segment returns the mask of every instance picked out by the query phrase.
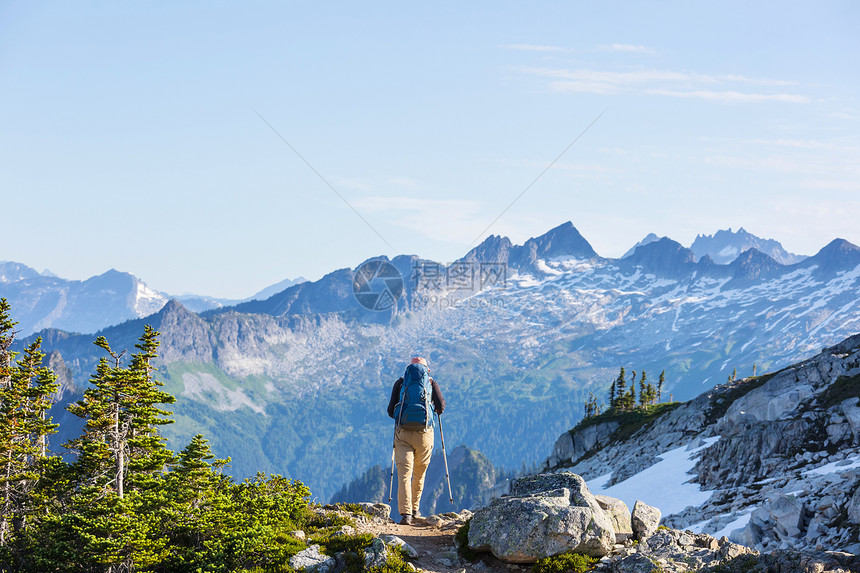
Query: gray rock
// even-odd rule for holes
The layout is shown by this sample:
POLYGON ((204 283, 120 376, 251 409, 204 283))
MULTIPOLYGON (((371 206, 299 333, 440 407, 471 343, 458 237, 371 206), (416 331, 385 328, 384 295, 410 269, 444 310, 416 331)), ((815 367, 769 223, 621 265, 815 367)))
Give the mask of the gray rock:
POLYGON ((290 536, 303 541, 306 540, 306 534, 304 531, 300 530, 290 531, 290 536))
POLYGON ((382 539, 376 537, 369 548, 364 549, 364 559, 365 569, 384 566, 387 561, 388 556, 386 548, 386 545, 382 539))
POLYGON ((321 553, 319 545, 313 545, 298 553, 289 560, 290 567, 296 570, 303 570, 307 573, 329 573, 333 571, 336 563, 334 559, 321 553))
POLYGON ((631 512, 627 505, 621 500, 607 496, 601 495, 594 495, 595 498, 600 506, 607 514, 612 522, 616 537, 616 542, 622 542, 632 537, 633 533, 631 521, 631 512))
POLYGON ((631 517, 632 528, 634 535, 637 539, 642 539, 651 535, 657 530, 662 515, 659 509, 648 505, 638 499, 634 505, 633 511, 631 517))
POLYGON ((860 487, 857 487, 847 505, 847 511, 848 517, 852 522, 856 524, 860 524, 860 487))
POLYGON ((362 502, 355 505, 361 506, 364 511, 373 517, 377 517, 386 520, 390 519, 391 510, 391 506, 383 503, 376 503, 362 502))
POLYGON ((512 487, 512 496, 495 500, 487 507, 476 511, 471 522, 468 542, 471 549, 479 551, 490 551, 500 560, 512 563, 532 563, 541 558, 555 555, 568 551, 574 551, 600 557, 607 554, 615 543, 615 534, 611 520, 595 499, 580 476, 567 472, 562 474, 543 474, 517 480, 512 487))
POLYGON ((402 550, 411 558, 418 558, 418 552, 401 538, 393 535, 381 535, 380 538, 387 546, 400 548, 402 550))
POLYGON ((650 573, 663 572, 663 569, 653 561, 644 555, 639 553, 627 556, 613 564, 613 571, 617 573, 650 573))
POLYGON ((800 531, 803 521, 804 508, 802 503, 793 497, 782 495, 771 502, 769 506, 770 515, 779 530, 787 536, 792 537, 796 537, 800 535, 800 531))

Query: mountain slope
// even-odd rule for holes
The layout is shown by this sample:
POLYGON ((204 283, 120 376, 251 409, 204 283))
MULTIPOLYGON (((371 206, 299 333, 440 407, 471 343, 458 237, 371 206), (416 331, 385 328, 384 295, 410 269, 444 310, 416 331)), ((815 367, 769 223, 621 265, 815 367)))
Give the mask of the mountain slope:
POLYGON ((570 469, 588 479, 591 490, 619 497, 637 498, 664 509, 666 525, 729 538, 762 551, 778 548, 825 548, 860 553, 860 336, 855 335, 811 358, 770 374, 721 385, 676 408, 625 438, 619 438, 622 429, 607 415, 582 424, 559 437, 545 465, 550 470, 570 469))

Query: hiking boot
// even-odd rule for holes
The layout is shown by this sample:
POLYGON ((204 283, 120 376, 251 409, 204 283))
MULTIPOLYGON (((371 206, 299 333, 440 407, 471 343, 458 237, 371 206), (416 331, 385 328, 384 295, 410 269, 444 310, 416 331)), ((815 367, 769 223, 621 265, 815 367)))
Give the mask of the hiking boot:
POLYGON ((412 525, 412 515, 406 514, 405 514, 401 516, 403 517, 399 523, 401 525, 412 525))
POLYGON ((415 519, 421 518, 423 517, 421 513, 417 510, 412 513, 412 517, 415 519))

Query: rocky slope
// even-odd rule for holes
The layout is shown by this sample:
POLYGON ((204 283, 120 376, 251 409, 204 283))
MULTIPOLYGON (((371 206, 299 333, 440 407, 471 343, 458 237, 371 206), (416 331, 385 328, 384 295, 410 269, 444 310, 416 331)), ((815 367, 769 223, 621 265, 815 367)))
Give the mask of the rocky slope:
POLYGON ((641 497, 656 506, 673 508, 662 522, 674 528, 729 537, 733 541, 765 552, 774 549, 837 550, 860 554, 860 351, 860 334, 828 348, 814 357, 770 374, 720 385, 679 406, 624 439, 618 439, 620 429, 610 421, 580 427, 559 437, 545 467, 555 471, 570 470, 585 477, 593 491, 641 497))

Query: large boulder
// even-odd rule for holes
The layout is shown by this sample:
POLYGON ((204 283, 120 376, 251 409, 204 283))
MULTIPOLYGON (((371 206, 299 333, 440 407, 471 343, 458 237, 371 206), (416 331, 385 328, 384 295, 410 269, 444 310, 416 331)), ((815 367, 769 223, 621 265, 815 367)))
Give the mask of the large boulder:
POLYGON ((652 535, 657 530, 662 515, 660 510, 646 504, 640 500, 636 500, 631 517, 632 530, 636 538, 641 540, 652 535))
POLYGON ((770 503, 769 508, 772 521, 776 524, 776 529, 783 537, 799 537, 803 521, 804 511, 804 507, 802 503, 792 496, 781 495, 770 503))
POLYGON ((607 496, 601 495, 595 495, 595 498, 600 506, 607 514, 612 522, 616 537, 616 541, 620 543, 625 541, 633 536, 631 517, 631 513, 626 503, 621 500, 607 496))
POLYGON ((313 545, 298 553, 289 560, 289 564, 292 569, 299 570, 303 570, 307 573, 330 573, 335 569, 336 563, 334 559, 321 553, 319 545, 313 545))
POLYGON ((849 520, 856 524, 860 524, 860 486, 854 492, 848 504, 847 513, 849 520))
POLYGON ((611 519, 588 489, 583 478, 567 471, 561 474, 542 474, 520 479, 512 484, 511 495, 495 500, 488 506, 475 512, 470 523, 468 538, 469 547, 476 551, 490 551, 500 560, 513 563, 532 563, 541 558, 572 551, 599 557, 608 554, 615 542, 615 533, 611 519))

